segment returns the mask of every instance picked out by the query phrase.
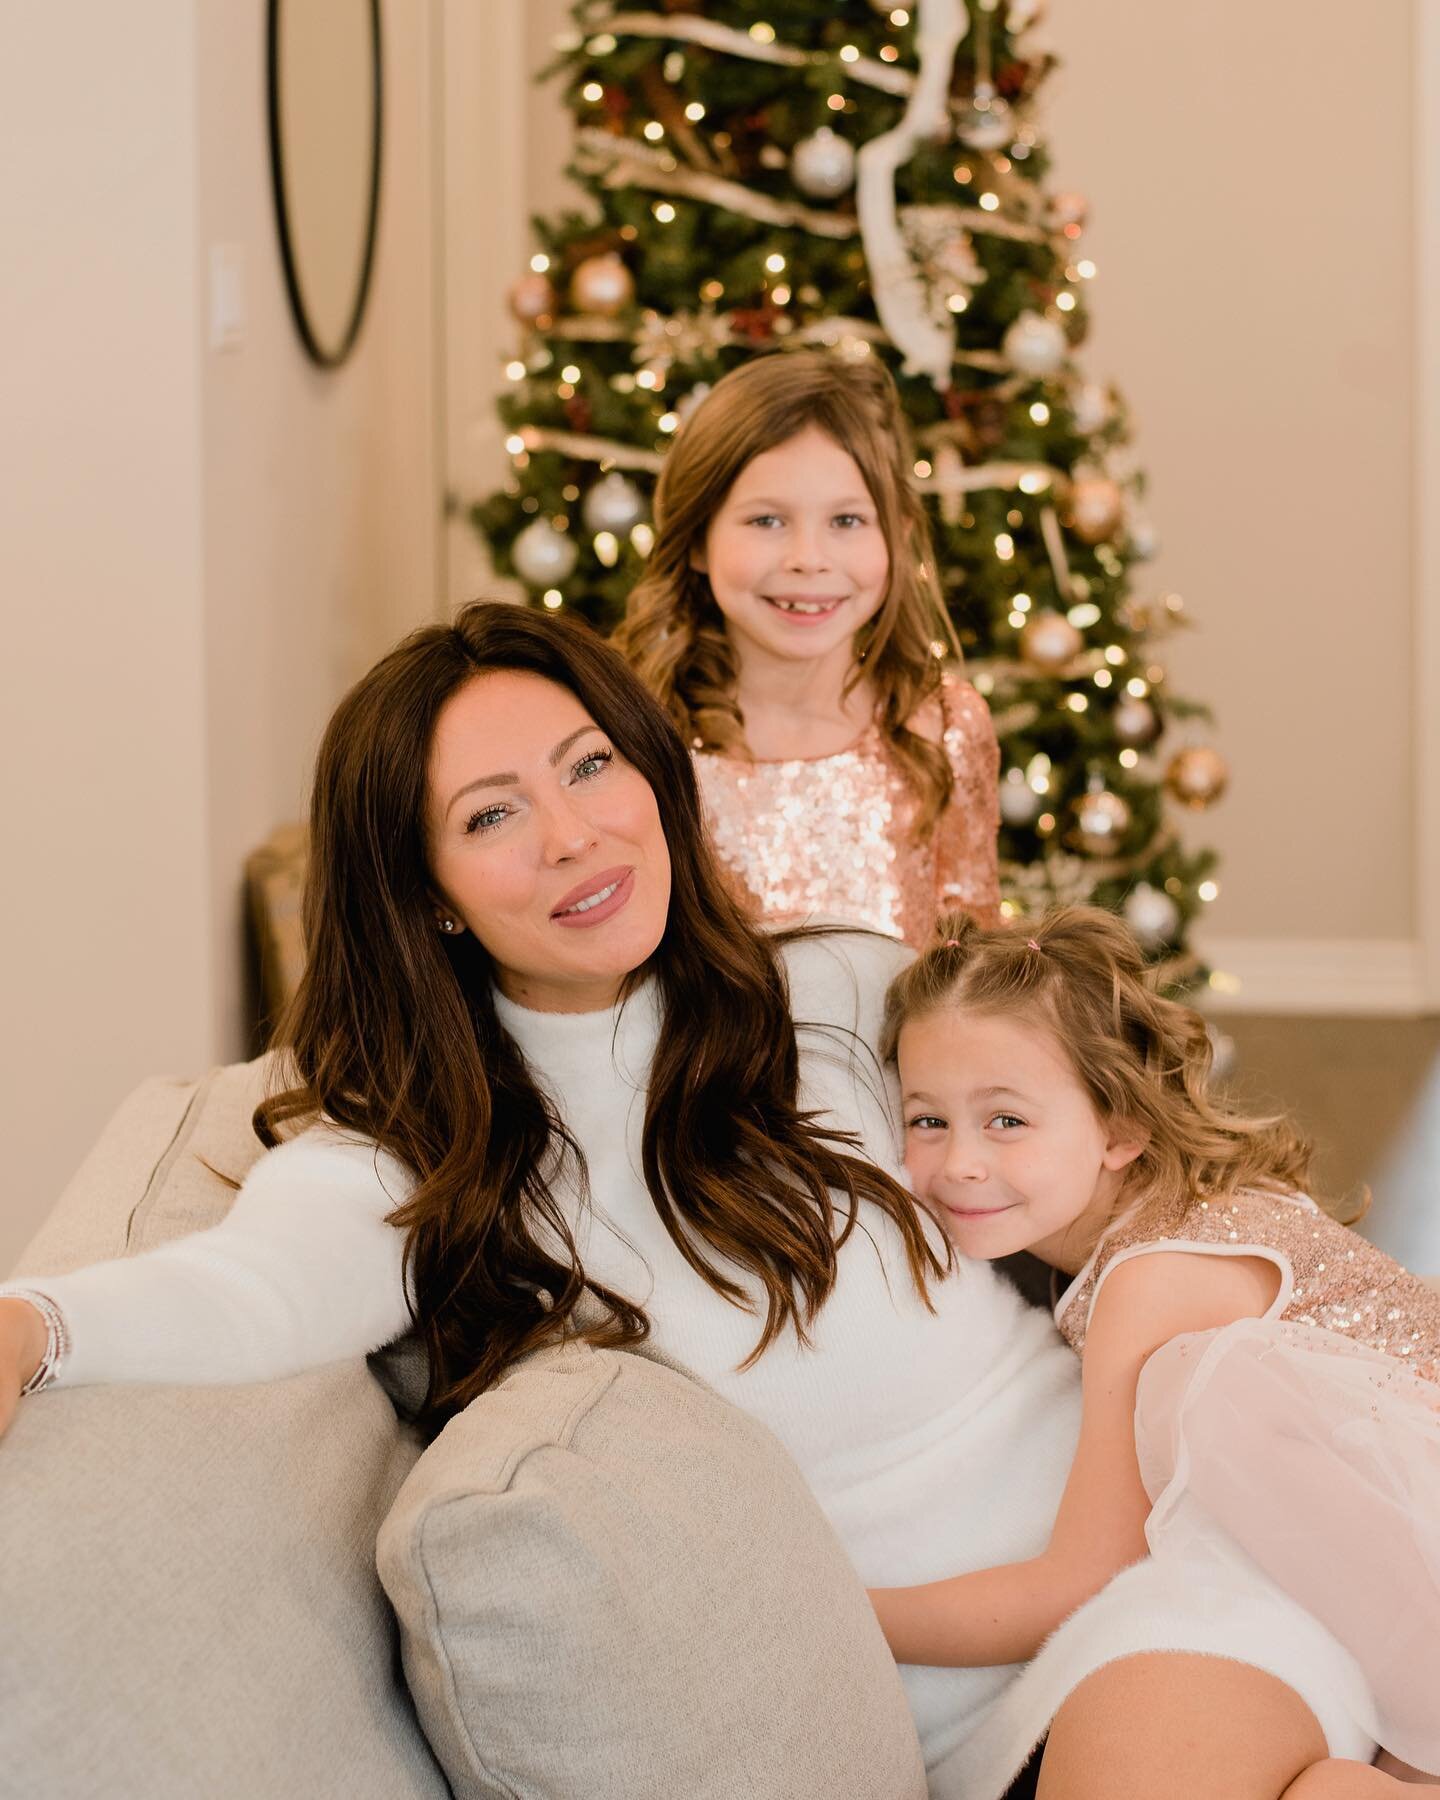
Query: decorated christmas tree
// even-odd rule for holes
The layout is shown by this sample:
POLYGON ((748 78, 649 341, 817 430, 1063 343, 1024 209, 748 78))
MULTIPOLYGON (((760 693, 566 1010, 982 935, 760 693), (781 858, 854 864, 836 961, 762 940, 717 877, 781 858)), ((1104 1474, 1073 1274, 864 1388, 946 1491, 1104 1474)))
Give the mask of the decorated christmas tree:
POLYGON ((1121 910, 1177 985, 1195 979, 1187 928, 1214 891, 1211 854, 1182 845, 1171 809, 1209 805, 1225 787, 1226 765, 1200 729, 1204 711, 1171 692, 1159 652, 1185 615, 1179 596, 1154 594, 1143 575, 1156 547, 1122 398, 1084 367, 1088 288, 1096 269, 1084 252, 1085 198, 1051 189, 1037 99, 1054 60, 1032 42, 1042 0, 672 0, 643 9, 582 0, 556 66, 577 119, 572 174, 589 198, 588 210, 535 221, 537 252, 510 292, 521 335, 501 404, 513 474, 503 490, 473 509, 498 571, 523 581, 535 604, 572 611, 607 631, 619 620, 650 545, 649 498, 668 444, 715 380, 748 357, 793 345, 828 346, 845 358, 882 357, 896 376, 916 444, 915 483, 930 499, 939 573, 972 679, 989 700, 1002 746, 1002 881, 1010 910, 1034 911, 1053 900, 1089 900, 1121 910))

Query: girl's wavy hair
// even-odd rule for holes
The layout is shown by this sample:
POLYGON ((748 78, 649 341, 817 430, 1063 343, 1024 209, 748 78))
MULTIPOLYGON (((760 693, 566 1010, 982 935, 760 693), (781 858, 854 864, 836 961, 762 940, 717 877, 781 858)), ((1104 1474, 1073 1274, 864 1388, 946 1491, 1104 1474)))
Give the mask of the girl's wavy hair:
POLYGON ((920 827, 927 831, 939 817, 951 793, 953 774, 940 746, 909 726, 918 709, 939 692, 944 657, 959 662, 959 647, 937 583, 928 519, 910 478, 914 457, 894 381, 875 356, 854 364, 825 351, 795 350, 758 356, 723 377, 685 424, 666 456, 654 499, 656 539, 614 641, 650 691, 658 697, 688 744, 744 754, 744 724, 736 700, 737 663, 707 576, 691 566, 694 553, 703 550, 709 525, 746 464, 813 425, 854 458, 861 470, 889 551, 890 575, 881 607, 855 638, 856 662, 849 685, 866 676, 877 695, 879 724, 920 800, 920 827))
POLYGON ((1181 1204, 1197 1192, 1223 1195, 1245 1188, 1284 1193, 1306 1190, 1312 1151, 1284 1117, 1244 1116, 1211 1091, 1212 1045, 1200 1013, 1160 995, 1137 941, 1122 921, 1108 911, 1065 905, 1033 919, 984 929, 960 913, 941 918, 932 945, 893 982, 887 997, 882 1041, 885 1057, 894 1057, 903 1025, 945 1009, 1036 1018, 1053 1032, 1098 1115, 1144 1137, 1145 1147, 1125 1175, 1116 1210, 1140 1197, 1166 1207, 1181 1204))
POLYGON ((737 1306, 759 1311, 741 1277, 765 1300, 754 1360, 790 1325, 801 1340, 835 1283, 837 1255, 868 1199, 896 1225, 920 1294, 942 1269, 908 1193, 797 1104, 798 1057, 784 971, 774 944, 748 923, 725 889, 708 848, 690 756, 662 711, 616 653, 585 628, 506 603, 476 603, 447 625, 417 630, 369 672, 338 706, 318 753, 310 818, 311 856, 303 908, 308 966, 279 1034, 295 1072, 294 1085, 256 1110, 256 1131, 266 1144, 320 1116, 396 1155, 418 1183, 390 1220, 403 1229, 413 1315, 429 1357, 429 1385, 421 1417, 435 1426, 494 1383, 518 1357, 569 1334, 614 1347, 643 1340, 649 1325, 642 1308, 586 1276, 553 1183, 568 1164, 584 1190, 583 1156, 495 1012, 492 962, 472 932, 449 938, 437 930, 426 844, 427 767, 437 720, 448 701, 472 680, 502 669, 537 676, 568 689, 654 791, 672 862, 668 924, 648 966, 631 974, 630 988, 650 973, 658 985, 662 1016, 643 1125, 643 1177, 666 1232, 706 1284, 737 1306))

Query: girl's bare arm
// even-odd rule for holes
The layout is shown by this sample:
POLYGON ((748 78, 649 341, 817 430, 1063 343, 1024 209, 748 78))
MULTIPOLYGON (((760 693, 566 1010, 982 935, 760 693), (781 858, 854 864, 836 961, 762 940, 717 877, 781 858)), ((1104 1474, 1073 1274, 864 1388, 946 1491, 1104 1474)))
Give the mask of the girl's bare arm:
POLYGON ((871 1590, 870 1597, 897 1662, 948 1666, 976 1666, 1027 1661, 1055 1627, 1121 1570, 1146 1555, 1144 1527, 1151 1506, 1140 1479, 1134 1444, 1134 1410, 1140 1372, 1151 1353, 1177 1335, 1214 1328, 1267 1311, 1277 1288, 1276 1270, 1258 1259, 1157 1252, 1134 1258, 1110 1272, 1100 1289, 1089 1326, 1084 1354, 1082 1432, 1049 1544, 1038 1557, 912 1587, 871 1590))

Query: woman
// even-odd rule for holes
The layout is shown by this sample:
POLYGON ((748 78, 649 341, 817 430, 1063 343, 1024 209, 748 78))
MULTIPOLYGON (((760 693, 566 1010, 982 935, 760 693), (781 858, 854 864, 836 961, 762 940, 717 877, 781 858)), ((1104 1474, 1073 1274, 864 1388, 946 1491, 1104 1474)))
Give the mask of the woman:
MULTIPOLYGON (((1078 1398, 1071 1362, 1050 1328, 977 1263, 955 1267, 895 1179, 892 1118, 865 1047, 877 1040, 884 985, 905 953, 887 940, 848 933, 779 945, 748 926, 715 872, 686 747, 614 653, 577 627, 505 606, 481 605, 407 640, 356 687, 330 723, 317 765, 312 821, 315 871, 306 903, 310 964, 288 1028, 297 1086, 260 1109, 261 1136, 309 1127, 258 1164, 222 1226, 144 1256, 73 1273, 0 1300, 0 1411, 24 1382, 260 1380, 381 1345, 415 1322, 430 1355, 429 1420, 439 1424, 533 1348, 577 1329, 601 1343, 656 1342, 774 1430, 791 1451, 869 1586, 904 1585, 1037 1552, 1045 1543, 1077 1432, 1078 1398)), ((1147 1588, 1145 1564, 1118 1578, 1129 1596, 1091 1629, 1082 1610, 1017 1684, 1014 1669, 904 1671, 936 1794, 997 1795, 1054 1716, 1042 1795, 1157 1794, 1149 1762, 1203 1725, 1216 1753, 1182 1789, 1191 1800, 1275 1796, 1325 1753, 1326 1654, 1305 1617, 1266 1593, 1213 1597, 1203 1622, 1147 1588), (1112 1712, 1117 1680, 1146 1710, 1112 1712)))

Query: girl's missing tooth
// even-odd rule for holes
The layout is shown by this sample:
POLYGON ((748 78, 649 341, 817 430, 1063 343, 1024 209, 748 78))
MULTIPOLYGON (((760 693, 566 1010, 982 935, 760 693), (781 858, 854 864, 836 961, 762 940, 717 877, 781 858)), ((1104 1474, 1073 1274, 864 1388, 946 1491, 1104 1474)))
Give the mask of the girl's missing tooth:
POLYGON ((777 924, 820 915, 862 923, 919 945, 938 910, 960 909, 989 922, 997 913, 998 748, 985 703, 959 672, 958 649, 937 585, 924 507, 909 481, 913 458, 894 384, 875 358, 853 364, 823 352, 795 351, 754 359, 725 377, 689 418, 667 458, 656 494, 656 541, 616 642, 691 743, 712 835, 724 869, 755 915, 777 924))

